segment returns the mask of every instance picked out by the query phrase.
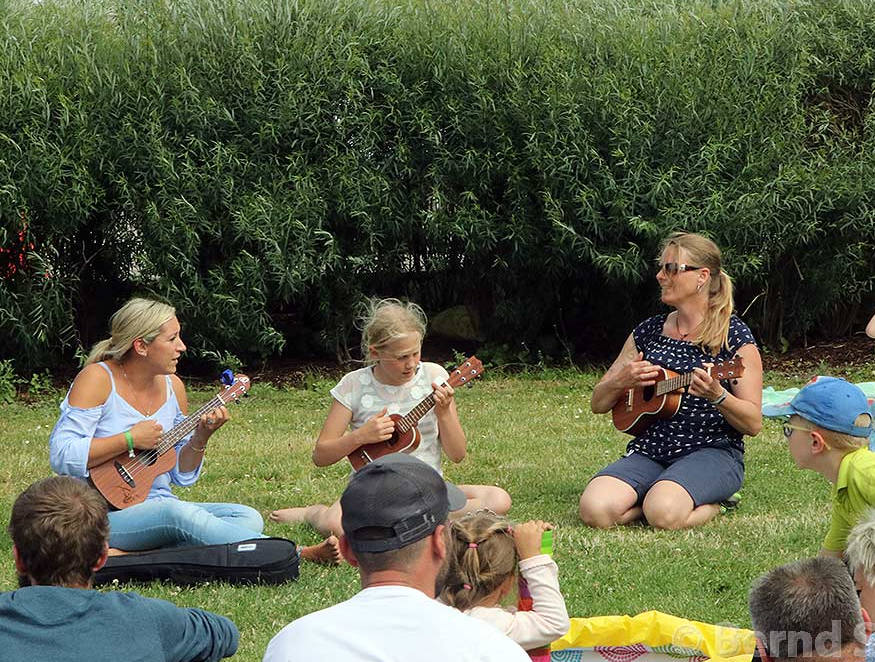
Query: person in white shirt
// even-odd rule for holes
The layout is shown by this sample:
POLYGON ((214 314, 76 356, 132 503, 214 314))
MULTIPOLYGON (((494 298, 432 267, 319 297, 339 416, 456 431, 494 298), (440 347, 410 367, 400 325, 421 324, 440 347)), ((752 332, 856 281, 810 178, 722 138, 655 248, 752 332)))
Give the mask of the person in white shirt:
POLYGON ((493 624, 526 650, 545 647, 569 632, 570 622, 564 599, 560 591, 557 565, 548 554, 540 553, 543 533, 553 527, 539 519, 512 526, 507 519, 487 511, 467 514, 451 523, 450 529, 454 554, 450 571, 440 596, 441 601, 473 617, 493 624), (524 580, 531 598, 531 609, 525 610, 512 606, 501 606, 506 596, 517 587, 520 576, 524 580))
MULTIPOLYGON (((362 354, 368 365, 346 374, 331 391, 331 405, 313 451, 313 460, 316 466, 330 466, 354 454, 367 455, 391 440, 396 430, 394 416, 404 416, 423 404, 427 397, 433 397, 434 406, 421 417, 416 425, 420 438, 418 446, 405 450, 441 473, 442 455, 457 464, 467 456, 467 439, 459 418, 452 386, 448 383, 449 375, 441 365, 420 360, 427 323, 425 312, 416 303, 390 299, 369 299, 357 325, 362 331, 362 354)), ((339 534, 342 527, 342 511, 339 500, 330 505, 321 503, 275 510, 269 516, 272 521, 289 524, 308 523, 324 536, 339 534)), ((458 485, 468 498, 463 510, 467 512, 486 507, 501 514, 507 513, 511 506, 511 497, 505 490, 494 485, 458 485)))
POLYGON ((374 461, 354 474, 341 498, 343 532, 339 542, 344 557, 359 570, 362 590, 349 600, 300 618, 286 626, 269 642, 263 662, 287 662, 293 660, 326 659, 348 662, 405 662, 412 659, 422 662, 453 660, 457 662, 530 662, 524 650, 493 626, 471 618, 433 599, 446 574, 448 559, 447 520, 450 510, 459 510, 467 502, 463 491, 444 481, 436 471, 418 459, 404 454, 391 454, 374 461))

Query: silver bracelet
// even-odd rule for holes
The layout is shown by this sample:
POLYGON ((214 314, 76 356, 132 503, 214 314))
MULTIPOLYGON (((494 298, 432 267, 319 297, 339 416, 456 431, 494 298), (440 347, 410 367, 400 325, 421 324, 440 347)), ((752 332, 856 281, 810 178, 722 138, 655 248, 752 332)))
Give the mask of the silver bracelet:
POLYGON ((724 386, 722 393, 715 399, 710 401, 712 405, 717 406, 721 404, 726 400, 728 396, 728 391, 724 386))

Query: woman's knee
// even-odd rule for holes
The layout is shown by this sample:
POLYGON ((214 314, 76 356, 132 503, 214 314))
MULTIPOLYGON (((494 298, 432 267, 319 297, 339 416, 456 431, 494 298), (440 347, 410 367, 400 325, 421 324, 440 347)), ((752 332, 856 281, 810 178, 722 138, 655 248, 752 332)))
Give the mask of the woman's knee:
POLYGON ((606 529, 617 525, 625 512, 629 509, 625 504, 601 494, 586 490, 581 496, 579 502, 579 517, 584 523, 593 528, 606 529))
POLYGON ((589 497, 585 491, 581 496, 579 502, 579 518, 587 525, 594 528, 604 529, 612 527, 617 523, 620 514, 613 511, 606 502, 589 497))
POLYGON ((645 505, 643 509, 645 518, 650 526, 657 529, 672 530, 684 528, 691 511, 688 511, 672 507, 645 505))
POLYGON ((264 526, 264 521, 260 512, 248 506, 241 505, 237 505, 238 509, 230 519, 234 523, 259 533, 263 532, 264 526))
MULTIPOLYGON (((189 505, 200 510, 208 515, 219 519, 227 523, 246 528, 255 532, 262 533, 264 526, 264 521, 260 512, 253 508, 242 504, 230 503, 190 503, 189 505)), ((178 503, 186 503, 181 501, 178 503)))
POLYGON ((670 484, 666 486, 655 486, 646 496, 643 505, 643 514, 648 523, 654 528, 670 530, 684 528, 694 508, 694 504, 691 498, 681 486, 670 484))
POLYGON ((502 515, 506 514, 510 509, 512 504, 512 500, 509 494, 503 489, 497 486, 483 485, 459 485, 459 487, 465 495, 468 500, 464 509, 456 512, 456 515, 484 508, 492 511, 497 514, 502 515))
POLYGON ((587 486, 579 500, 579 516, 584 523, 595 528, 609 528, 616 525, 630 509, 635 508, 638 498, 636 491, 628 484, 616 478, 608 476, 596 476, 587 486))

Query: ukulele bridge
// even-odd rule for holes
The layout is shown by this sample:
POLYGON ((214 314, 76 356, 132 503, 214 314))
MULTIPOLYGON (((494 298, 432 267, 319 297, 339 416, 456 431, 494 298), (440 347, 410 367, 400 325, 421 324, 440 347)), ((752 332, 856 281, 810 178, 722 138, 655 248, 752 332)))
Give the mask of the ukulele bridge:
POLYGON ((133 488, 137 486, 133 478, 126 468, 121 464, 119 462, 115 462, 114 465, 116 470, 123 481, 133 488))

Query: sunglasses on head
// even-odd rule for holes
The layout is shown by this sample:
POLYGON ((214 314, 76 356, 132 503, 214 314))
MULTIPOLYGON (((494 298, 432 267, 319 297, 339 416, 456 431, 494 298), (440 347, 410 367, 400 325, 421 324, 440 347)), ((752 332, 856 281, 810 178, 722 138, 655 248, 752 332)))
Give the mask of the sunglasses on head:
POLYGON ((674 275, 682 272, 699 270, 704 267, 694 266, 683 263, 671 262, 666 262, 661 265, 660 269, 668 275, 674 275))

